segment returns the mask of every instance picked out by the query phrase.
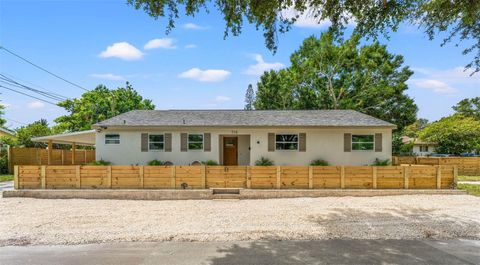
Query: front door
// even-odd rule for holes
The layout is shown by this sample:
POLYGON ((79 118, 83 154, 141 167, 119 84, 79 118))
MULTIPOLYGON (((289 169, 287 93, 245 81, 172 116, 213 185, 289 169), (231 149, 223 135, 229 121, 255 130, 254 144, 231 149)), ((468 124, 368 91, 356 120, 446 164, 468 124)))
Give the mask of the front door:
POLYGON ((231 166, 238 165, 238 154, 237 150, 238 142, 238 138, 236 137, 224 137, 223 140, 223 164, 227 166, 231 166))

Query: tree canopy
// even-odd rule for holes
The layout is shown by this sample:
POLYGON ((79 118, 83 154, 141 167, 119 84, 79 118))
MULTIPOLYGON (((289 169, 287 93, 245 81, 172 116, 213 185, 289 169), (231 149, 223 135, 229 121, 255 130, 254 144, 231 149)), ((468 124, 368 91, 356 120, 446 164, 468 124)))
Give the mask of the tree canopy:
POLYGON ((350 22, 355 21, 355 32, 362 36, 371 37, 388 36, 391 31, 396 31, 401 23, 404 22, 415 25, 424 30, 426 34, 431 40, 441 33, 445 33, 442 46, 458 36, 460 44, 467 40, 471 40, 472 44, 464 49, 463 54, 474 52, 474 59, 465 67, 473 68, 475 72, 480 71, 480 20, 480 1, 470 0, 405 0, 401 1, 391 0, 365 0, 361 1, 339 0, 314 1, 308 0, 279 0, 257 1, 209 0, 126 0, 131 5, 137 9, 142 9, 149 15, 157 19, 161 17, 168 17, 167 33, 175 27, 175 21, 183 14, 193 17, 200 12, 215 9, 221 13, 225 22, 225 38, 229 33, 235 36, 240 35, 245 22, 252 24, 258 29, 263 30, 266 47, 274 52, 277 48, 277 34, 287 32, 293 23, 302 15, 308 15, 320 23, 328 19, 331 23, 330 28, 336 32, 343 30, 350 22))
POLYGON ((66 109, 70 114, 62 116, 55 119, 56 124, 55 129, 57 132, 72 131, 78 131, 91 129, 91 125, 95 123, 129 111, 138 109, 143 110, 150 110, 155 108, 151 100, 145 99, 135 91, 131 85, 127 82, 125 87, 121 87, 111 90, 103 85, 98 85, 95 89, 82 94, 81 98, 69 99, 59 103, 58 105, 66 109))
POLYGON ((1 104, 0 105, 0 127, 3 127, 5 125, 6 121, 4 118, 1 117, 3 116, 5 112, 4 113, 5 106, 1 104))
POLYGON ((467 117, 472 117, 476 119, 480 120, 480 97, 476 97, 474 98, 468 99, 464 99, 457 103, 457 105, 453 107, 453 108, 457 114, 459 114, 463 115, 467 117))
POLYGON ((436 153, 442 153, 453 154, 458 155, 462 153, 476 151, 480 150, 480 120, 471 117, 467 117, 458 114, 452 116, 446 117, 430 124, 420 132, 419 137, 424 140, 428 141, 437 142, 436 153))
POLYGON ((47 120, 42 119, 37 121, 36 121, 25 126, 19 127, 16 131, 17 138, 14 145, 26 147, 44 147, 44 144, 40 143, 31 142, 31 138, 36 137, 44 136, 52 134, 52 131, 48 124, 47 120))
POLYGON ((257 86, 257 92, 254 104, 256 109, 353 109, 396 124, 400 129, 416 121, 417 107, 412 99, 404 93, 408 88, 406 82, 412 74, 408 67, 403 66, 403 56, 390 54, 384 45, 376 43, 360 47, 359 42, 360 37, 355 35, 347 40, 335 39, 332 33, 323 33, 320 38, 310 37, 305 39, 301 47, 290 56, 291 66, 283 70, 266 72, 261 76, 257 86))
POLYGON ((253 105, 255 98, 255 92, 254 92, 252 84, 249 84, 247 90, 246 89, 245 100, 245 104, 244 109, 247 110, 253 110, 253 105))

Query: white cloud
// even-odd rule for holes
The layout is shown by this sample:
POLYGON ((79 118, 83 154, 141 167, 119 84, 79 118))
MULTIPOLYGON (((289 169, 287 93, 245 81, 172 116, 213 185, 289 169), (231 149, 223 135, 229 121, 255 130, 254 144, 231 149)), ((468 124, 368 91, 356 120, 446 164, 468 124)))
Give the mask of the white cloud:
MULTIPOLYGON (((303 12, 297 11, 294 7, 290 7, 280 13, 281 17, 288 19, 296 19, 294 25, 294 26, 302 28, 312 28, 316 29, 325 28, 329 27, 331 25, 331 21, 327 19, 320 20, 314 16, 319 12, 312 9, 308 9, 303 12)), ((353 26, 356 24, 352 18, 348 22, 347 26, 353 26)))
POLYGON ((89 76, 99 79, 101 79, 115 81, 122 81, 127 79, 123 76, 110 73, 106 73, 104 74, 92 74, 89 76))
POLYGON ((149 41, 145 44, 144 49, 147 50, 159 48, 168 49, 175 49, 176 47, 177 46, 173 45, 174 40, 170 38, 165 38, 161 39, 153 39, 149 41))
POLYGON ((184 46, 186 47, 184 48, 188 49, 197 48, 197 45, 193 44, 188 44, 184 46))
POLYGON ((266 71, 271 70, 277 70, 285 67, 285 65, 281 63, 277 62, 273 63, 269 63, 265 62, 261 54, 254 54, 252 55, 253 59, 258 63, 251 65, 244 71, 245 74, 252 75, 260 76, 261 75, 266 71))
POLYGON ((182 78, 191 79, 204 82, 213 82, 222 81, 229 77, 231 73, 228 71, 220 69, 212 69, 202 70, 198 68, 193 68, 179 74, 178 77, 182 78))
POLYGON ((182 26, 184 29, 193 30, 203 30, 209 28, 207 27, 202 26, 192 23, 187 23, 182 26))
POLYGON ((446 83, 442 81, 433 79, 415 79, 411 81, 415 86, 421 88, 425 89, 429 89, 439 94, 449 94, 447 95, 457 94, 459 91, 457 89, 450 86, 446 83))
POLYGON ((46 105, 42 102, 38 101, 32 101, 27 104, 27 107, 31 109, 37 109, 42 108, 46 105))
POLYGON ((102 52, 98 55, 102 58, 107 58, 114 57, 129 61, 134 60, 138 60, 142 58, 143 58, 144 54, 138 49, 132 45, 127 42, 118 42, 118 43, 111 44, 113 45, 107 47, 105 51, 102 52))
POLYGON ((215 102, 221 103, 226 102, 231 100, 231 98, 226 96, 218 96, 215 98, 215 102))

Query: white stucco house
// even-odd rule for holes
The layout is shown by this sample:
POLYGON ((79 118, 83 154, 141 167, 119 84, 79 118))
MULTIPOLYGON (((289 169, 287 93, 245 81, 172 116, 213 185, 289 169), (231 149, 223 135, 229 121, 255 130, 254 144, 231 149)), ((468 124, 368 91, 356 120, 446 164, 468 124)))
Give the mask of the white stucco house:
POLYGON ((413 143, 412 151, 413 155, 418 156, 428 156, 435 153, 435 148, 437 145, 437 143, 433 142, 424 141, 420 139, 416 138, 411 138, 407 136, 402 136, 402 141, 404 144, 409 143, 413 143))
POLYGON ((254 165, 256 160, 265 157, 274 161, 276 165, 308 165, 312 160, 323 159, 334 165, 369 165, 376 159, 391 159, 392 130, 396 125, 352 110, 255 110, 251 111, 239 110, 134 110, 94 124, 95 134, 96 160, 102 159, 117 165, 145 164, 154 159, 171 162, 176 165, 188 165, 195 161, 213 160, 223 165, 254 165))

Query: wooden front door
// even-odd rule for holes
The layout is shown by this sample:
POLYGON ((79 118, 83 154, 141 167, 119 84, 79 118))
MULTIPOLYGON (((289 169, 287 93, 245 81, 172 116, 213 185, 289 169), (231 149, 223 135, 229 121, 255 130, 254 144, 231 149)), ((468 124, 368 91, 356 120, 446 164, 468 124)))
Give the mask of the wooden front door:
POLYGON ((238 142, 238 138, 236 137, 224 137, 223 140, 223 164, 227 166, 231 166, 238 165, 238 148, 237 150, 238 142))

